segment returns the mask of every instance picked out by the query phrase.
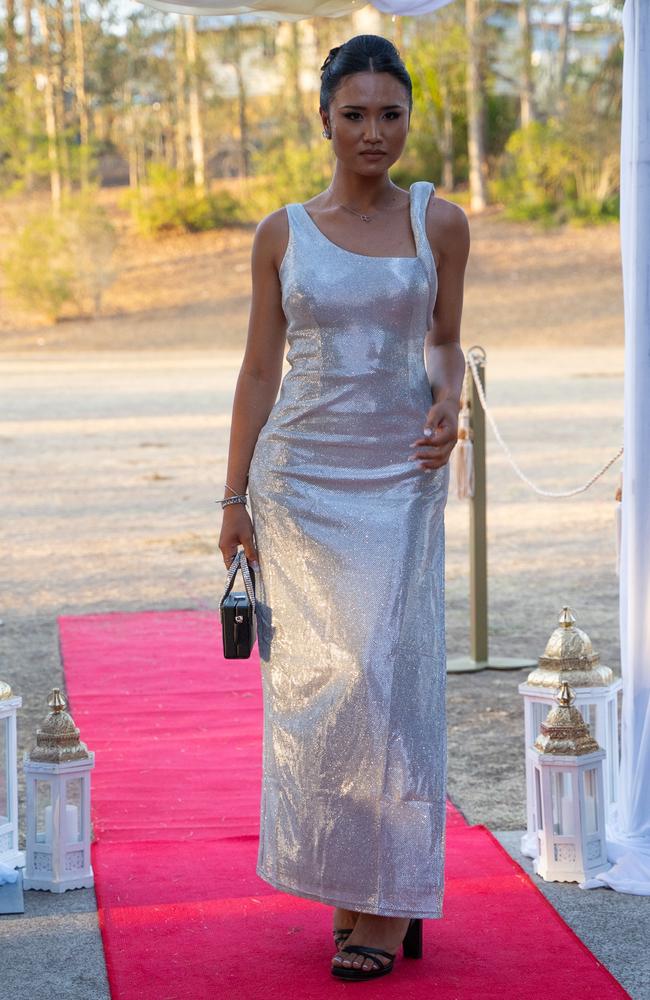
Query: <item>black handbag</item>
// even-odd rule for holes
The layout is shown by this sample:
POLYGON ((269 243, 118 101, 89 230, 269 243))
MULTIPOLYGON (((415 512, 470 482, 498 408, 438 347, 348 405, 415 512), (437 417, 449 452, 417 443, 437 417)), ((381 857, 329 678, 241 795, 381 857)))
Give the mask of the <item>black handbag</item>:
POLYGON ((223 654, 225 658, 249 658, 257 637, 257 627, 255 609, 255 577, 246 558, 244 550, 240 548, 229 566, 225 590, 220 602, 220 609, 223 645, 223 654), (237 569, 241 570, 245 588, 245 592, 231 592, 237 569))

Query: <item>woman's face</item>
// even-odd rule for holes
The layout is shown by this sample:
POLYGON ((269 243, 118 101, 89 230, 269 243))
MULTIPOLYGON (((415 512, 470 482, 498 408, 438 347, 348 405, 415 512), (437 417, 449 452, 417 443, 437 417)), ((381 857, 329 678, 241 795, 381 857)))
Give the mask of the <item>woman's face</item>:
POLYGON ((369 176, 382 173, 398 160, 404 148, 409 128, 409 103, 406 87, 391 73, 370 71, 351 74, 343 78, 330 101, 329 113, 321 107, 320 112, 323 123, 331 132, 335 155, 341 163, 354 172, 369 176))

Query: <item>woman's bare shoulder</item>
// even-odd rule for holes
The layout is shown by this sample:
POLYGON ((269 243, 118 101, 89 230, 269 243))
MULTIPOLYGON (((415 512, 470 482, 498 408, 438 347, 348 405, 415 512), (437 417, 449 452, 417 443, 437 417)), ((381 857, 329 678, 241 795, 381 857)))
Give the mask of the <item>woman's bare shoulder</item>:
POLYGON ((468 218, 463 208, 453 201, 440 197, 436 194, 428 202, 426 217, 426 227, 427 235, 432 246, 438 249, 440 256, 451 253, 462 253, 469 250, 470 235, 468 218))
POLYGON ((261 219, 256 228, 253 247, 253 253, 257 256, 262 256, 272 261, 277 267, 281 261, 288 245, 289 229, 288 214, 285 206, 270 213, 261 219))

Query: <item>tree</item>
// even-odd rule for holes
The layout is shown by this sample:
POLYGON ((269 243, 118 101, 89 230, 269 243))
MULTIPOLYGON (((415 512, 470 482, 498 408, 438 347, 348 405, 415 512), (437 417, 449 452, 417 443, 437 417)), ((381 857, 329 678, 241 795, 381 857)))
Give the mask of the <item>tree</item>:
POLYGON ((520 35, 520 64, 521 68, 520 81, 520 126, 525 129, 536 117, 532 67, 532 36, 530 14, 530 0, 519 0, 518 9, 518 19, 520 35))
POLYGON ((40 80, 43 87, 44 99, 44 107, 48 152, 50 184, 53 212, 58 213, 61 207, 62 194, 61 185, 61 171, 59 153, 59 135, 55 105, 54 73, 50 43, 50 33, 46 0, 36 0, 36 7, 42 39, 43 65, 42 69, 37 76, 37 84, 40 80))
POLYGON ((470 204, 472 211, 481 211, 487 206, 487 167, 485 149, 483 89, 481 75, 481 50, 479 33, 481 28, 480 7, 480 0, 465 0, 466 28, 468 41, 466 82, 468 137, 470 204))
POLYGON ((197 47, 196 19, 194 15, 184 15, 186 34, 186 47, 189 83, 189 114, 194 183, 197 188, 204 188, 206 179, 205 168, 204 138, 201 117, 201 101, 198 62, 197 47))
POLYGON ((90 137, 88 109, 85 82, 85 57, 80 0, 72 0, 72 5, 75 57, 75 90, 76 104, 79 121, 80 145, 80 177, 82 190, 86 190, 90 181, 89 149, 90 137))

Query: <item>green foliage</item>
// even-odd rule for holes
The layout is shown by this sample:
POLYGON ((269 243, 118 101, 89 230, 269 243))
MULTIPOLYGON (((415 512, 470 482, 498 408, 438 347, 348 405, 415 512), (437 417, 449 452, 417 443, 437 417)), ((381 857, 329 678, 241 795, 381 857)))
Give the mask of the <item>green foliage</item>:
MULTIPOLYGON (((0 191, 9 195, 20 194, 30 188, 44 189, 48 187, 51 168, 47 135, 41 126, 38 115, 33 123, 31 135, 27 130, 23 111, 17 100, 0 103, 0 191)), ((79 144, 76 125, 63 129, 59 128, 59 170, 63 183, 71 188, 80 183, 83 157, 87 160, 91 181, 97 183, 99 143, 93 138, 86 147, 79 144), (61 155, 64 148, 66 154, 65 165, 61 155)))
POLYGON ((492 196, 504 203, 506 216, 515 220, 537 220, 548 225, 572 221, 578 224, 589 222, 604 221, 617 217, 618 209, 616 159, 596 146, 590 146, 579 133, 554 119, 549 119, 546 123, 536 122, 511 134, 500 162, 500 176, 492 182, 492 196))
POLYGON ((100 310, 103 290, 114 280, 115 272, 110 265, 117 241, 115 230, 103 209, 94 203, 90 193, 65 202, 59 215, 38 213, 30 216, 12 244, 8 245, 3 267, 8 290, 18 301, 40 313, 53 322, 59 319, 64 304, 71 303, 82 313, 90 300, 94 314, 100 310))
POLYGON ((290 142, 279 144, 270 150, 256 153, 254 158, 255 178, 249 183, 249 192, 243 216, 247 221, 257 221, 265 215, 289 203, 307 201, 327 187, 330 182, 333 168, 329 143, 321 141, 310 148, 290 142))
POLYGON ((519 116, 519 99, 513 95, 487 93, 485 97, 486 137, 486 153, 490 161, 502 154, 510 136, 517 127, 519 116))
POLYGON ((147 170, 147 183, 140 188, 125 192, 120 203, 130 211, 138 229, 143 235, 153 235, 165 231, 199 232, 214 229, 240 220, 240 204, 229 192, 223 191, 216 192, 202 191, 187 183, 179 171, 160 163, 150 164, 147 170))
POLYGON ((464 28, 458 19, 458 9, 445 8, 440 15, 423 21, 410 41, 406 57, 406 64, 413 82, 413 108, 408 142, 402 158, 391 174, 396 183, 408 186, 411 181, 424 178, 438 183, 443 173, 445 115, 450 114, 452 125, 451 147, 449 153, 453 166, 454 181, 464 179, 466 167, 466 136, 465 59, 467 44, 464 28))

